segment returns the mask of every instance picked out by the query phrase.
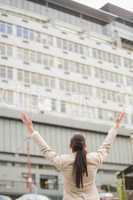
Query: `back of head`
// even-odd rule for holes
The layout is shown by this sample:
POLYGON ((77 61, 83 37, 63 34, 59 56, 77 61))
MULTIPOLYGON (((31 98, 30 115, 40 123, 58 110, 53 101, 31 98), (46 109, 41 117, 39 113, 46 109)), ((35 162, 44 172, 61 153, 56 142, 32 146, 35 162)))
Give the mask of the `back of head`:
POLYGON ((85 140, 85 139, 83 135, 79 134, 75 134, 71 139, 70 145, 72 149, 73 152, 76 152, 76 156, 75 159, 73 166, 73 174, 75 179, 76 187, 79 188, 83 187, 83 176, 85 173, 87 177, 88 176, 87 165, 86 154, 85 145, 86 147, 85 140))

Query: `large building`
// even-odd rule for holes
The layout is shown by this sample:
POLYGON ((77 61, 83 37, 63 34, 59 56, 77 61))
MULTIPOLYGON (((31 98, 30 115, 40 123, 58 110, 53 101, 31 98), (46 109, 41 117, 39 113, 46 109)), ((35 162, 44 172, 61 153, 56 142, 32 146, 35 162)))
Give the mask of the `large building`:
MULTIPOLYGON (((133 13, 108 3, 99 10, 68 0, 0 0, 0 194, 8 194, 15 197, 27 192, 26 180, 28 172, 27 159, 27 143, 25 139, 26 135, 26 130, 20 120, 20 111, 27 111, 31 116, 34 122, 34 126, 46 140, 51 147, 59 153, 69 153, 69 140, 73 134, 79 132, 85 135, 89 151, 96 151, 106 135, 109 128, 111 127, 119 112, 124 110, 126 113, 126 117, 119 132, 118 136, 107 160, 101 167, 98 172, 97 179, 97 184, 99 191, 105 189, 113 190, 116 185, 116 172, 124 169, 132 163, 133 152, 130 137, 133 127, 133 17, 133 13)), ((38 147, 31 142, 32 176, 35 184, 33 190, 41 194, 45 194, 53 199, 62 199, 62 187, 63 181, 61 176, 49 162, 43 158, 38 147)))

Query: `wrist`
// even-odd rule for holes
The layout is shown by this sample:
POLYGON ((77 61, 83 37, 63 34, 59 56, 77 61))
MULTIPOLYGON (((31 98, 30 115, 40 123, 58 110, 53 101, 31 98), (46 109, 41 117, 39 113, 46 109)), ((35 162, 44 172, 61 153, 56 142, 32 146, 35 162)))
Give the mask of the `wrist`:
POLYGON ((31 127, 28 127, 28 131, 31 135, 34 131, 33 126, 29 126, 31 127))
POLYGON ((116 124, 115 127, 115 128, 119 128, 120 126, 120 124, 116 124))

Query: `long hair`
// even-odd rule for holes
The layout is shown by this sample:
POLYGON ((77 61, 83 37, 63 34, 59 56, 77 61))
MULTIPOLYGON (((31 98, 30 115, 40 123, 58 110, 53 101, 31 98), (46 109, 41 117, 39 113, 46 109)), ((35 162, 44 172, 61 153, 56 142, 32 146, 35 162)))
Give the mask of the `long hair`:
POLYGON ((71 147, 73 152, 76 152, 75 160, 73 166, 73 175, 75 179, 75 183, 77 188, 81 188, 82 187, 83 189, 83 176, 85 173, 87 177, 88 176, 87 165, 86 153, 85 146, 85 140, 84 136, 79 134, 75 134, 71 139, 70 143, 70 147, 71 147))

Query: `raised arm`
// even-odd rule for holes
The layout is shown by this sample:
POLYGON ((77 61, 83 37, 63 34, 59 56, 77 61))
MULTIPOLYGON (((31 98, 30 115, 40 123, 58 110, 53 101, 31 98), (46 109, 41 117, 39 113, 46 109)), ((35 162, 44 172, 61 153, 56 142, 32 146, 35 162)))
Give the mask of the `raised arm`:
POLYGON ((50 148, 46 142, 37 131, 34 130, 32 121, 29 116, 25 113, 21 113, 21 118, 23 122, 27 128, 29 137, 33 138, 34 142, 39 146, 42 153, 44 157, 48 160, 59 170, 63 170, 63 156, 61 155, 57 155, 56 152, 55 152, 50 148))
POLYGON ((121 112, 118 118, 115 123, 114 127, 111 128, 108 133, 105 139, 99 149, 98 149, 96 153, 93 153, 93 156, 94 162, 98 165, 102 164, 105 160, 110 151, 112 145, 117 134, 118 130, 118 129, 120 126, 120 124, 123 119, 125 115, 125 113, 123 112, 121 112))

